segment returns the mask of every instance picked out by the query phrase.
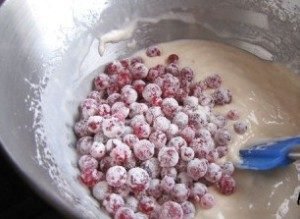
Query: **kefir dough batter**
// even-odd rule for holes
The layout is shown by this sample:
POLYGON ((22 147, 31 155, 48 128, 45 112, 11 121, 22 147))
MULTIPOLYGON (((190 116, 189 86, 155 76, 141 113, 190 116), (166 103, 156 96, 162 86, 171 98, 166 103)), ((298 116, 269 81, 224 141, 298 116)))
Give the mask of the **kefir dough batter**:
MULTIPOLYGON (((240 148, 265 139, 296 135, 300 135, 300 78, 282 67, 262 60, 255 56, 241 50, 214 42, 195 40, 181 40, 158 45, 162 52, 162 56, 149 58, 144 54, 144 50, 135 54, 143 57, 147 66, 152 67, 158 64, 164 63, 169 55, 175 53, 180 57, 180 67, 189 66, 196 72, 196 79, 201 80, 215 72, 223 78, 223 85, 232 91, 233 99, 232 103, 218 108, 213 109, 224 114, 231 109, 237 109, 240 113, 242 119, 248 123, 248 131, 243 135, 234 134, 230 146, 229 154, 226 159, 236 162, 239 161, 238 152, 240 148)), ((235 176, 238 188, 236 193, 227 197, 221 195, 213 191, 218 204, 210 210, 199 210, 196 218, 211 219, 226 218, 230 219, 251 218, 275 218, 284 218, 295 219, 300 217, 300 207, 296 205, 300 184, 295 166, 291 165, 290 167, 280 170, 265 172, 236 171, 235 176)), ((229 121, 227 127, 233 133, 232 125, 229 121)))

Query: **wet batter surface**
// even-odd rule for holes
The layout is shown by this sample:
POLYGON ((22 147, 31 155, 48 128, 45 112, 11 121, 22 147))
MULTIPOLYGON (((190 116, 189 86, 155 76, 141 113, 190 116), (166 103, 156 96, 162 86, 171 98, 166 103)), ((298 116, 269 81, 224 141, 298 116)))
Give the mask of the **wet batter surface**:
MULTIPOLYGON (((295 135, 299 135, 300 125, 300 115, 298 111, 300 104, 300 77, 293 74, 283 67, 262 60, 244 51, 218 43, 194 40, 181 40, 158 45, 162 52, 162 56, 149 58, 142 52, 135 54, 143 57, 147 66, 151 67, 163 63, 170 54, 176 53, 180 58, 179 67, 190 66, 196 74, 196 80, 202 80, 209 75, 216 73, 222 77, 224 86, 230 89, 233 95, 233 100, 231 104, 213 109, 217 112, 224 114, 231 109, 236 109, 240 112, 241 118, 248 123, 248 131, 243 135, 234 135, 230 145, 230 150, 226 159, 235 162, 239 161, 238 151, 242 148, 265 139, 295 135)), ((297 173, 295 166, 291 165, 290 167, 278 170, 266 172, 236 171, 235 175, 238 185, 237 192, 231 196, 225 197, 213 191, 218 205, 210 210, 199 210, 196 218, 228 218, 232 219, 241 218, 241 214, 245 218, 297 218, 300 214, 300 208, 297 204, 297 199, 300 188, 297 173)), ((232 124, 228 123, 227 127, 233 133, 232 124)))

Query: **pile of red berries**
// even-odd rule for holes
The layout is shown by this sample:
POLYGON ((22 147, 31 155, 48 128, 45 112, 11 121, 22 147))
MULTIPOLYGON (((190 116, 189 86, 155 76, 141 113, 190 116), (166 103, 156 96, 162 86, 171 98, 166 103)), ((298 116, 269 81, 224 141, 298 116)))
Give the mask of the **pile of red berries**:
MULTIPOLYGON (((78 138, 77 149, 80 156, 78 163, 81 173, 80 177, 83 183, 91 188, 93 196, 99 201, 109 214, 113 215, 117 219, 142 219, 146 218, 177 219, 189 219, 195 216, 195 204, 207 210, 215 205, 215 199, 208 191, 208 186, 215 186, 223 195, 230 195, 235 191, 236 183, 232 176, 235 168, 231 162, 220 162, 220 158, 227 154, 231 136, 226 127, 228 120, 238 120, 239 116, 237 110, 231 110, 225 116, 213 112, 213 107, 231 103, 232 97, 231 92, 221 86, 222 80, 218 74, 212 75, 201 81, 194 81, 194 71, 188 67, 180 68, 178 55, 172 53, 163 64, 148 68, 140 57, 115 61, 107 65, 104 73, 100 73, 94 80, 94 89, 80 105, 80 119, 75 125, 74 129, 78 138)), ((235 122, 233 130, 239 134, 243 134, 248 126, 243 122, 235 122)), ((146 53, 149 57, 160 56, 162 51, 154 46, 147 49, 146 53)))

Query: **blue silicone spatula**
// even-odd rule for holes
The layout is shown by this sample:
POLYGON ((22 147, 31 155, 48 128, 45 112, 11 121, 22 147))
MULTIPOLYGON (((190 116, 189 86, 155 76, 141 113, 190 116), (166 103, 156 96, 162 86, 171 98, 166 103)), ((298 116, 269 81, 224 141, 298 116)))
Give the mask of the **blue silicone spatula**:
POLYGON ((292 163, 296 160, 300 160, 300 136, 293 137, 283 138, 267 141, 269 142, 262 143, 240 150, 241 163, 236 165, 239 169, 260 170, 268 170, 286 166, 292 163))

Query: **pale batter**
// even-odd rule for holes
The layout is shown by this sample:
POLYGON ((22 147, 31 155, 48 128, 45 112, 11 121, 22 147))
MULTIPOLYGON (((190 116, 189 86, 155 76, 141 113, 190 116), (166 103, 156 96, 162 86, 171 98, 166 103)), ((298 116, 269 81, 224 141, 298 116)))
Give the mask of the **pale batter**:
MULTIPOLYGON (((235 135, 231 142, 229 154, 226 158, 238 163, 238 150, 242 148, 264 139, 296 135, 300 135, 300 116, 298 112, 300 107, 300 77, 291 73, 285 68, 264 61, 244 51, 224 45, 207 41, 189 40, 182 40, 158 45, 162 52, 160 57, 147 57, 143 51, 136 54, 142 56, 149 67, 164 63, 168 55, 175 53, 180 57, 180 67, 189 66, 196 72, 196 77, 199 81, 214 73, 218 73, 223 79, 223 85, 231 90, 233 95, 233 100, 231 104, 213 109, 224 114, 231 109, 237 109, 241 114, 241 119, 248 123, 248 131, 243 135, 235 135)), ((238 185, 238 191, 233 195, 225 197, 213 191, 218 205, 210 210, 200 210, 196 218, 211 219, 226 218, 230 219, 247 218, 278 218, 298 219, 300 214, 300 207, 295 203, 300 189, 300 183, 297 178, 297 170, 292 164, 289 168, 267 172, 258 172, 236 171, 235 175, 238 185)), ((233 132, 232 126, 230 122, 227 127, 233 132)))

